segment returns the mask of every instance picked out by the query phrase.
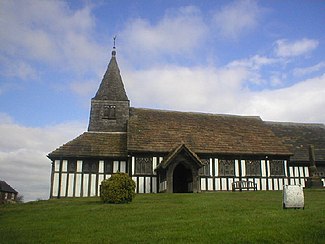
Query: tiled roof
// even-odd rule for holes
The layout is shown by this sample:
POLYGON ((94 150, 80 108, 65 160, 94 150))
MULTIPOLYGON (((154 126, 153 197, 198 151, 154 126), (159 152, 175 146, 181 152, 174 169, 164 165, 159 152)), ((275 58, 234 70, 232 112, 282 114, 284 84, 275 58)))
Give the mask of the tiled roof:
POLYGON ((16 193, 19 193, 15 190, 8 184, 4 181, 0 181, 0 192, 16 193))
POLYGON ((309 161, 309 153, 308 151, 309 145, 314 145, 315 151, 315 155, 316 161, 325 161, 325 124, 316 124, 296 123, 274 122, 265 122, 272 130, 287 146, 294 154, 291 158, 292 161, 309 161))
POLYGON ((291 153, 281 141, 274 134, 268 126, 258 117, 208 114, 157 110, 131 108, 128 129, 128 150, 132 152, 169 152, 180 144, 184 144, 196 153, 240 154, 245 155, 249 154, 262 155, 290 155, 291 153))
POLYGON ((47 156, 52 159, 62 157, 127 157, 126 145, 126 141, 127 137, 126 133, 115 133, 93 132, 86 132, 69 142, 63 145, 54 151, 47 156))
POLYGON ((128 97, 127 97, 118 66, 115 55, 115 51, 112 52, 112 57, 110 61, 99 88, 94 98, 92 99, 99 100, 105 100, 124 101, 128 101, 128 97))

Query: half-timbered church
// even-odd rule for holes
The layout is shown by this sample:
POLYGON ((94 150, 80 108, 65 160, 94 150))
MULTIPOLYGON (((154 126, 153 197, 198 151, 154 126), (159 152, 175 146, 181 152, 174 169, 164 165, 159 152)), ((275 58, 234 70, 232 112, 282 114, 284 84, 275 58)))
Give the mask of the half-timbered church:
POLYGON ((88 131, 50 153, 48 157, 52 162, 51 184, 50 197, 73 197, 98 196, 101 182, 117 172, 127 172, 136 183, 136 193, 175 193, 214 191, 227 191, 232 190, 232 182, 240 180, 255 182, 258 190, 282 190, 284 184, 304 184, 309 175, 309 161, 308 148, 310 144, 314 145, 317 168, 324 185, 325 161, 325 125, 319 124, 265 122, 259 117, 157 110, 131 107, 125 90, 116 59, 116 53, 114 49, 106 72, 96 94, 92 99, 88 131))

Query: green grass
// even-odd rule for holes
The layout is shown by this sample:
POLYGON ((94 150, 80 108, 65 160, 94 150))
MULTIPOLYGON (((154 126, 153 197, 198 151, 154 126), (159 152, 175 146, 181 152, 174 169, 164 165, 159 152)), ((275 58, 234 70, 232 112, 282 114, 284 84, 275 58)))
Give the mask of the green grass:
POLYGON ((132 203, 119 205, 107 204, 102 204, 98 198, 58 199, 21 204, 0 206, 0 243, 325 243, 325 191, 319 190, 305 190, 305 210, 299 209, 282 209, 282 191, 235 192, 227 192, 192 194, 147 194, 137 195, 132 203))

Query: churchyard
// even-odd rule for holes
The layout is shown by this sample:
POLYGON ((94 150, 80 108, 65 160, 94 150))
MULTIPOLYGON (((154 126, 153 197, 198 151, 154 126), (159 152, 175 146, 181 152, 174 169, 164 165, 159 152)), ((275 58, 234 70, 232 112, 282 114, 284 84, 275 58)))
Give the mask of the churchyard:
POLYGON ((305 190, 305 209, 282 209, 282 191, 221 192, 192 194, 138 194, 131 204, 102 204, 99 198, 92 198, 56 199, 9 205, 0 206, 0 243, 325 243, 325 190, 305 190))

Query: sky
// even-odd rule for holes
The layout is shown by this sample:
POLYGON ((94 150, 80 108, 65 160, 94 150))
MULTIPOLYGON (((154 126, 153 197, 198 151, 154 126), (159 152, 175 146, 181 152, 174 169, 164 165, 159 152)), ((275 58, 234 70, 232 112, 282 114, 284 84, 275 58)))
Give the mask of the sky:
POLYGON ((117 59, 126 91, 132 107, 185 111, 258 116, 267 121, 325 123, 325 1, 317 0, 278 1, 274 0, 260 1, 249 0, 237 1, 191 1, 169 0, 138 1, 112 0, 57 1, 51 0, 0 0, 0 177, 13 187, 28 201, 49 198, 51 162, 45 155, 87 130, 91 98, 95 95, 111 57, 114 36, 116 36, 117 59))

